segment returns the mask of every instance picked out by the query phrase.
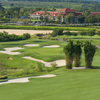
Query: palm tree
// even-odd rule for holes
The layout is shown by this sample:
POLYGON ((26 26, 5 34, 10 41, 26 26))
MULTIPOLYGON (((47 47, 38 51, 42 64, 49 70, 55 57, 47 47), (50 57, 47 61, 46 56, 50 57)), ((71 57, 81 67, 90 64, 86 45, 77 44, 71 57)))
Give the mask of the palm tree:
POLYGON ((64 50, 63 50, 65 54, 66 66, 67 69, 72 69, 73 57, 73 51, 74 53, 73 49, 74 49, 73 41, 70 40, 68 44, 64 47, 64 50))
POLYGON ((92 43, 87 41, 84 45, 84 49, 85 57, 86 66, 87 68, 91 68, 92 66, 93 57, 94 57, 96 50, 97 49, 96 46, 91 44, 92 43))
POLYGON ((74 43, 74 56, 73 54, 74 67, 79 67, 80 65, 80 60, 82 52, 81 46, 81 42, 77 41, 75 45, 74 43))

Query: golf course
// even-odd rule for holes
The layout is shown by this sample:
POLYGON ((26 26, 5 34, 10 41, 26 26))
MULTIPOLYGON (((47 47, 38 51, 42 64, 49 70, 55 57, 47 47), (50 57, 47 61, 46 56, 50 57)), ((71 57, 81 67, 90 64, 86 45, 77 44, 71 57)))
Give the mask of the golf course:
MULTIPOLYGON (((8 79, 3 83, 2 79, 1 81, 0 88, 0 100, 62 100, 99 100, 100 98, 100 94, 99 96, 100 90, 100 42, 100 38, 98 35, 91 37, 84 36, 84 37, 80 36, 76 36, 76 38, 71 38, 71 36, 68 36, 68 38, 73 40, 73 42, 77 40, 82 42, 83 43, 88 40, 89 41, 94 45, 97 47, 95 55, 93 59, 92 66, 92 68, 86 68, 85 65, 85 59, 83 47, 82 48, 81 63, 80 65, 81 67, 69 69, 66 69, 65 55, 63 51, 63 48, 68 44, 68 40, 63 41, 59 41, 58 39, 53 40, 51 39, 40 39, 36 38, 32 35, 30 39, 14 41, 0 42, 0 59, 1 71, 0 75, 3 76, 7 75, 8 79), (52 65, 57 64, 54 66, 52 65), (17 82, 13 82, 16 81, 17 79, 17 82)), ((55 37, 57 38, 62 37, 60 36, 55 37)), ((64 37, 65 39, 65 36, 61 36, 64 37)))

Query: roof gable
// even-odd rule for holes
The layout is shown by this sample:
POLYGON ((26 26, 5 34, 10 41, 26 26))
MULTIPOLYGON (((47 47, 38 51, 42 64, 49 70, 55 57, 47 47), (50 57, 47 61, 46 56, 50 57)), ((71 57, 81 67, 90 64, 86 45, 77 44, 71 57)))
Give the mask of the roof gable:
POLYGON ((74 10, 69 8, 63 8, 65 9, 56 10, 59 12, 78 12, 74 10))

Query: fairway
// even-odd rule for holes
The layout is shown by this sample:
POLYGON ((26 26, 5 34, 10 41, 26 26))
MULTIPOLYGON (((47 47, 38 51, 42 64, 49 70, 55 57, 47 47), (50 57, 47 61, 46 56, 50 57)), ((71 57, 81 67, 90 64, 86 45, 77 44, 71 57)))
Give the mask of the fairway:
POLYGON ((57 74, 57 76, 53 78, 48 78, 34 79, 30 79, 30 82, 28 83, 22 83, 12 84, 0 85, 0 99, 3 100, 62 100, 60 99, 65 100, 99 100, 100 98, 100 94, 99 96, 100 90, 100 79, 99 74, 100 76, 100 71, 99 69, 91 70, 71 70, 67 71, 63 69, 55 72, 53 73, 57 74), (6 93, 6 97, 5 95, 6 93))
MULTIPOLYGON (((55 70, 51 70, 50 67, 46 67, 41 63, 44 71, 42 72, 37 72, 35 69, 36 66, 38 61, 28 60, 30 59, 25 59, 22 57, 29 56, 36 59, 41 60, 48 63, 53 61, 58 60, 64 59, 63 47, 67 44, 67 42, 63 42, 56 40, 45 40, 35 39, 31 38, 31 39, 21 41, 7 42, 0 42, 0 51, 3 51, 5 47, 6 48, 13 48, 14 51, 9 51, 12 52, 17 52, 21 54, 16 55, 12 55, 1 53, 0 54, 0 55, 2 59, 0 59, 0 63, 6 67, 6 69, 8 76, 9 79, 26 77, 27 79, 27 76, 30 77, 29 81, 26 83, 15 83, 1 84, 0 87, 0 100, 62 100, 99 100, 100 98, 100 94, 99 96, 100 90, 100 60, 99 62, 100 56, 100 48, 98 48, 93 61, 93 69, 79 69, 69 70, 65 69, 65 66, 60 67, 55 70), (45 75, 48 74, 52 74, 56 75, 55 77, 43 78, 31 78, 31 76, 34 76, 45 75), (18 50, 15 50, 15 47, 19 47, 18 50), (23 48, 24 49, 19 49, 19 48, 23 48)), ((84 55, 82 53, 81 66, 85 66, 84 55)), ((100 41, 98 40, 92 40, 92 43, 96 45, 100 45, 100 41)))

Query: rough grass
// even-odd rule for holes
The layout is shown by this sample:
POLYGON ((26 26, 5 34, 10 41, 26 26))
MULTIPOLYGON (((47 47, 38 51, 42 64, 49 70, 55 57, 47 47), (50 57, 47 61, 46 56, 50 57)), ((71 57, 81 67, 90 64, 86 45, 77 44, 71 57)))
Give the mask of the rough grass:
POLYGON ((59 27, 55 26, 23 26, 9 25, 0 25, 0 29, 20 29, 33 30, 53 30, 59 28, 60 30, 60 28, 64 30, 77 31, 81 31, 94 30, 92 29, 98 30, 98 28, 94 27, 95 28, 87 27, 61 27, 57 26, 59 27))

